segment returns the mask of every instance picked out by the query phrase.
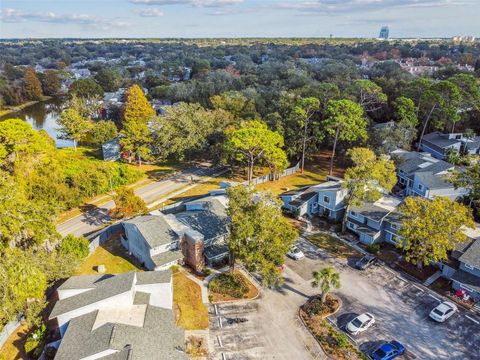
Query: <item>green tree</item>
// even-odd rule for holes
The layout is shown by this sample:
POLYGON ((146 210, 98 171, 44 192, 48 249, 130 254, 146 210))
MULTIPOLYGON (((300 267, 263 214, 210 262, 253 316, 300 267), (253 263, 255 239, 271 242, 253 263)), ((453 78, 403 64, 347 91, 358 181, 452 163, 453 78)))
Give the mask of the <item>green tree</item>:
POLYGON ((317 98, 309 97, 307 98, 302 98, 295 107, 293 111, 295 117, 303 129, 302 134, 302 141, 301 164, 301 172, 304 172, 305 159, 305 155, 307 147, 307 143, 313 138, 309 134, 311 123, 316 112, 318 112, 320 108, 320 102, 317 98))
POLYGON ((70 94, 85 99, 90 99, 99 97, 103 97, 104 92, 101 86, 93 79, 89 78, 85 79, 79 79, 72 83, 70 90, 70 94))
POLYGON ((357 103, 361 105, 366 113, 371 113, 379 110, 387 101, 387 95, 384 94, 382 88, 375 83, 369 80, 359 79, 361 80, 355 80, 352 85, 349 86, 346 91, 348 95, 349 94, 355 99, 357 103))
POLYGON ((152 132, 148 127, 148 122, 155 117, 155 111, 146 98, 141 88, 137 85, 132 85, 126 92, 125 97, 126 99, 123 111, 123 127, 121 131, 122 138, 120 139, 120 143, 124 149, 130 154, 129 159, 130 163, 134 155, 140 165, 143 159, 149 159, 151 152, 150 146, 153 140, 152 132))
POLYGON ((323 124, 326 131, 330 136, 334 136, 334 140, 330 164, 329 174, 331 175, 333 171, 333 163, 338 140, 347 141, 365 140, 367 136, 366 128, 367 124, 362 107, 358 104, 349 100, 339 100, 337 101, 331 101, 327 107, 326 113, 327 117, 324 121, 323 124))
POLYGON ((416 265, 420 268, 431 263, 446 260, 448 256, 448 252, 454 249, 456 245, 466 241, 467 237, 462 230, 463 227, 475 228, 469 209, 461 204, 444 197, 436 197, 432 200, 427 199, 420 197, 407 197, 404 203, 400 209, 402 216, 402 225, 399 233, 402 242, 398 245, 403 248, 406 260, 416 265))
POLYGON ((374 152, 367 148, 352 148, 347 153, 354 165, 346 170, 344 178, 343 187, 347 193, 345 200, 346 205, 345 214, 342 223, 342 232, 345 232, 347 215, 352 206, 360 206, 365 202, 372 202, 378 200, 382 195, 381 189, 389 192, 393 188, 397 181, 395 167, 394 163, 385 156, 376 156, 374 152))
POLYGON ((231 220, 231 230, 227 241, 230 251, 232 272, 236 260, 240 260, 249 271, 258 272, 262 277, 263 285, 271 286, 282 283, 282 278, 278 267, 284 263, 286 254, 293 244, 298 235, 288 220, 282 215, 279 200, 270 193, 258 192, 251 188, 240 186, 227 189, 229 201, 228 214, 231 220))
POLYGON ((101 120, 94 123, 87 136, 87 142, 92 143, 90 144, 100 145, 108 141, 112 140, 118 136, 118 131, 116 126, 114 122, 109 120, 101 120))
POLYGON ((406 124, 410 125, 414 129, 418 124, 418 120, 416 112, 416 108, 413 100, 403 96, 395 99, 394 103, 395 113, 395 118, 398 123, 406 124))
POLYGON ((315 288, 319 287, 321 292, 321 302, 325 304, 327 296, 334 288, 338 290, 341 286, 340 277, 340 273, 335 270, 335 268, 330 266, 318 271, 313 272, 314 279, 310 285, 315 288))
POLYGON ((60 255, 69 255, 73 256, 76 260, 82 260, 86 258, 89 254, 89 241, 83 236, 79 237, 69 234, 61 242, 58 251, 60 255))
POLYGON ((131 188, 124 186, 117 189, 113 197, 116 207, 110 211, 113 218, 129 218, 138 215, 146 213, 148 209, 144 201, 138 196, 134 192, 131 188))
POLYGON ((433 120, 435 127, 446 128, 448 123, 452 124, 451 132, 453 132, 456 123, 460 120, 459 107, 461 100, 460 90, 456 84, 446 80, 442 80, 430 86, 423 94, 420 100, 422 106, 421 111, 424 117, 422 130, 418 145, 420 147, 426 130, 431 120, 433 120))
POLYGON ((465 188, 468 192, 468 197, 470 200, 470 205, 478 208, 480 201, 480 164, 476 162, 471 165, 460 171, 456 169, 450 174, 449 179, 453 184, 456 189, 461 188, 465 188))
POLYGON ((67 108, 66 110, 62 111, 58 120, 59 125, 61 126, 59 129, 59 137, 63 139, 72 140, 74 145, 75 152, 77 148, 77 143, 86 139, 93 126, 92 121, 88 119, 83 117, 75 110, 71 108, 67 108))
POLYGON ((210 100, 214 109, 221 109, 230 112, 235 118, 240 119, 253 119, 258 117, 256 110, 254 101, 248 98, 240 92, 236 91, 230 91, 225 93, 211 97, 210 100))
POLYGON ((108 68, 102 68, 96 73, 95 78, 96 82, 102 87, 103 91, 108 92, 112 92, 117 91, 121 84, 121 78, 119 74, 115 70, 108 68))
POLYGON ((46 70, 43 77, 42 78, 41 82, 42 82, 43 93, 49 96, 53 96, 58 94, 61 88, 61 80, 58 75, 57 71, 51 70, 46 70))
POLYGON ((36 74, 35 70, 29 66, 25 71, 24 76, 25 95, 27 99, 32 100, 41 100, 43 95, 41 83, 36 74))
POLYGON ((34 316, 38 315, 37 311, 28 311, 29 307, 35 307, 35 303, 43 302, 44 298, 44 294, 47 288, 47 279, 45 275, 37 265, 29 252, 25 252, 19 249, 8 249, 0 255, 0 282, 2 290, 0 298, 0 325, 4 325, 15 318, 21 312, 25 313, 29 315, 27 320, 32 321, 34 316))
POLYGON ((227 133, 227 140, 224 147, 226 154, 230 156, 237 161, 246 164, 248 169, 248 181, 252 181, 254 166, 260 163, 273 166, 277 169, 281 169, 286 167, 287 161, 285 153, 281 149, 284 144, 282 136, 276 132, 270 131, 262 121, 255 120, 243 123, 241 129, 232 130, 227 133))

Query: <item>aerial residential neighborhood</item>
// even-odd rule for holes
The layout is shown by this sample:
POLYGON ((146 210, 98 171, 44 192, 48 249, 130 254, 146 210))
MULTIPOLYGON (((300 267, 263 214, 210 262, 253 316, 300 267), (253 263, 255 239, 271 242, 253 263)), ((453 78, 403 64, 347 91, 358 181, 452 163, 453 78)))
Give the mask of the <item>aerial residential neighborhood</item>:
POLYGON ((267 360, 480 360, 480 45, 478 27, 479 2, 459 0, 344 0, 340 1, 192 0, 148 0, 88 1, 2 0, 0 12, 0 360, 267 360))

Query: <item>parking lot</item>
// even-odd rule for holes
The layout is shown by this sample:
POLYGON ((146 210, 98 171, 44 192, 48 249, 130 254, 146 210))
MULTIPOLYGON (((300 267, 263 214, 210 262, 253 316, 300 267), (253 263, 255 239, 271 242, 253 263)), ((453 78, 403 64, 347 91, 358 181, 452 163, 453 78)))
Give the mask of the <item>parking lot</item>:
MULTIPOLYGON (((306 257, 298 261, 287 259, 287 266, 304 280, 303 286, 307 286, 312 278, 312 272, 331 264, 340 271, 342 287, 337 293, 343 303, 341 310, 330 319, 342 329, 351 320, 363 312, 369 312, 375 316, 376 322, 373 327, 358 335, 352 337, 361 349, 369 352, 383 341, 395 339, 404 345, 408 349, 403 359, 480 359, 480 319, 462 309, 441 325, 429 319, 428 313, 441 302, 440 296, 429 292, 403 278, 396 273, 382 266, 373 266, 364 271, 358 271, 351 266, 356 259, 336 259, 323 252, 305 240, 299 240, 298 247, 305 253, 306 257)), ((303 287, 299 282, 296 286, 303 287)))

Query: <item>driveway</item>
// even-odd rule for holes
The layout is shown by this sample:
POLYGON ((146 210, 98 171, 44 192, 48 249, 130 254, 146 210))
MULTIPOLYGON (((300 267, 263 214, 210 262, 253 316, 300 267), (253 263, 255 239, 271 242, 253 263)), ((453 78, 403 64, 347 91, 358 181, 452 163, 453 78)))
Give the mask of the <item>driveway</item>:
MULTIPOLYGON (((164 180, 151 182, 135 190, 135 194, 139 196, 148 204, 160 198, 184 187, 193 182, 212 175, 220 170, 207 164, 201 165, 184 170, 181 172, 164 180)), ((102 227, 110 221, 109 212, 115 205, 113 200, 109 200, 101 205, 88 208, 81 214, 57 226, 58 232, 63 236, 70 234, 77 236, 84 235, 95 231, 102 227)))
POLYGON ((342 287, 336 293, 343 301, 342 309, 330 319, 342 328, 357 315, 368 311, 376 317, 376 323, 372 328, 353 338, 362 350, 370 351, 382 341, 395 339, 406 346, 407 352, 403 359, 480 359, 480 319, 462 309, 442 325, 427 318, 432 308, 439 304, 441 300, 439 296, 428 292, 404 279, 396 273, 382 266, 373 266, 365 271, 358 271, 351 267, 354 259, 337 259, 320 250, 304 239, 300 239, 297 245, 307 255, 304 259, 297 261, 287 259, 286 266, 298 275, 292 287, 305 290, 312 278, 311 272, 332 264, 340 271, 342 287))

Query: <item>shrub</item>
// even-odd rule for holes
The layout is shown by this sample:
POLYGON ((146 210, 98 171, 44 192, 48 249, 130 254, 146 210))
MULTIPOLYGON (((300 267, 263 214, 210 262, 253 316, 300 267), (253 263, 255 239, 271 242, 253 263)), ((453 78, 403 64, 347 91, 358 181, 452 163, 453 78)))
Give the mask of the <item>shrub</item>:
POLYGON ((348 338, 345 334, 341 333, 337 333, 335 337, 335 339, 336 343, 339 348, 343 349, 348 347, 350 343, 348 338))
POLYGON ((248 285, 242 275, 237 273, 222 273, 211 281, 210 281, 209 285, 209 289, 214 292, 219 294, 226 295, 230 296, 234 298, 242 298, 248 293, 249 289, 248 285))
POLYGON ((77 237, 69 233, 62 241, 60 245, 59 250, 60 254, 65 255, 71 255, 77 259, 82 260, 86 258, 89 254, 89 241, 84 237, 77 237))
POLYGON ((187 340, 186 353, 193 357, 203 357, 207 355, 208 355, 208 350, 203 338, 194 336, 190 336, 187 340))
POLYGON ((366 250, 370 253, 376 255, 380 250, 380 245, 376 244, 371 244, 367 246, 366 250))
POLYGON ((212 272, 212 270, 208 268, 204 268, 202 271, 203 275, 205 276, 209 276, 212 272))
POLYGON ((304 311, 310 316, 314 316, 319 314, 323 311, 324 307, 324 306, 319 298, 315 298, 308 302, 304 305, 304 311))

